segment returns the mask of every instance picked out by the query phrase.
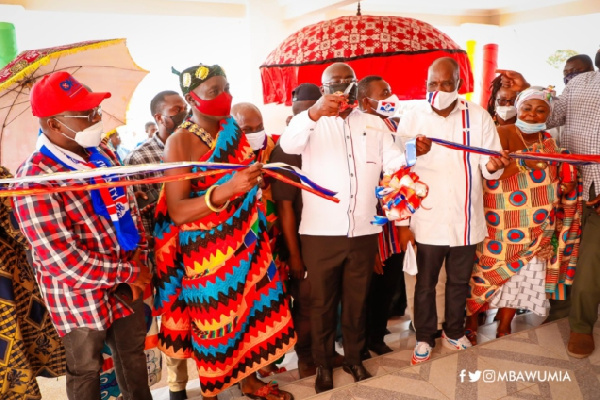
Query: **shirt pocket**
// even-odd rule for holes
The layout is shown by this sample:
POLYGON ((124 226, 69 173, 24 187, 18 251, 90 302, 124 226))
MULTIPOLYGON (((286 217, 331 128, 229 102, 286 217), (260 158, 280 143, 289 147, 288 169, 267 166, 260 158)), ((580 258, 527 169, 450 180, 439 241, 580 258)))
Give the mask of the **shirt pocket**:
POLYGON ((363 135, 364 141, 365 160, 368 165, 378 165, 378 166, 382 164, 382 153, 380 135, 376 132, 367 132, 363 135))

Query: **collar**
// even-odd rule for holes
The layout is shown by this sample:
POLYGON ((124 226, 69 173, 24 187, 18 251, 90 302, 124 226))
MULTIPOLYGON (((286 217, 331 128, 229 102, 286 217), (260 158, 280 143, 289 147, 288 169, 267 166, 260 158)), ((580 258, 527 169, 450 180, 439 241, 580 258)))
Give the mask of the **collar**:
POLYGON ((163 143, 159 136, 156 134, 155 134, 150 138, 151 142, 152 140, 162 149, 164 149, 165 143, 163 143))
POLYGON ((77 154, 56 145, 52 141, 51 143, 50 139, 43 133, 38 136, 36 144, 36 151, 40 151, 40 149, 44 146, 50 149, 64 153, 68 157, 78 162, 83 163, 87 163, 84 159, 77 154))

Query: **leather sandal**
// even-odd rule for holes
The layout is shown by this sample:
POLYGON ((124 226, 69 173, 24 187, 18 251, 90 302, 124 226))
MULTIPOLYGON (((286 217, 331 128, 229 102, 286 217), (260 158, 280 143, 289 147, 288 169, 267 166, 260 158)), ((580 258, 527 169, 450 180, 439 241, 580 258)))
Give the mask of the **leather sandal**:
MULTIPOLYGON (((267 396, 276 396, 282 398, 285 400, 295 400, 292 394, 286 391, 280 390, 278 384, 274 382, 269 382, 252 393, 248 393, 242 392, 243 395, 251 399, 256 400, 269 400, 267 396)), ((241 384, 240 387, 241 390, 241 384)))

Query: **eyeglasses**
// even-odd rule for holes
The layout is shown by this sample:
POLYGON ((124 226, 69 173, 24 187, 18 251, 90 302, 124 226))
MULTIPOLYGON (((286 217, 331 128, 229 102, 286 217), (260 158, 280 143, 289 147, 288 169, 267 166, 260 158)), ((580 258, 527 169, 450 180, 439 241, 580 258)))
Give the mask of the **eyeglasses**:
POLYGON ((323 86, 327 86, 339 84, 348 84, 355 83, 355 85, 358 81, 357 80, 353 78, 348 78, 350 79, 344 79, 331 81, 329 82, 323 83, 323 86))
POLYGON ((515 99, 496 99, 496 101, 497 105, 502 106, 516 105, 515 104, 515 99))
POLYGON ((91 112, 87 115, 55 115, 57 116, 61 116, 67 118, 87 118, 90 123, 94 121, 97 118, 101 118, 102 116, 102 111, 100 106, 97 107, 91 110, 91 112))

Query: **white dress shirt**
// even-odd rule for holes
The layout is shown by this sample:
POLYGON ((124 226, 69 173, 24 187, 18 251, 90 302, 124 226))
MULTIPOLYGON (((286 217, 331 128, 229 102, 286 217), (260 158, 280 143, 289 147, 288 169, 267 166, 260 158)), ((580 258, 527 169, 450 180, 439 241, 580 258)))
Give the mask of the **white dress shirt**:
POLYGON ((376 204, 375 189, 379 182, 382 170, 391 174, 406 164, 405 156, 382 119, 355 109, 344 120, 340 117, 322 117, 316 122, 310 119, 306 111, 295 116, 282 135, 279 143, 285 153, 302 155, 302 169, 321 186, 337 192, 338 204, 324 199, 302 190, 303 209, 299 233, 309 235, 353 237, 379 233, 382 227, 369 224, 376 214, 376 204), (375 128, 367 130, 367 126, 375 128))
MULTIPOLYGON (((463 246, 476 244, 482 241, 487 234, 486 224, 483 210, 483 179, 498 179, 503 170, 490 174, 486 167, 490 157, 446 148, 434 142, 429 153, 418 158, 413 170, 429 188, 429 192, 421 206, 410 219, 410 226, 417 242, 432 245, 463 246)), ((494 123, 488 112, 475 103, 459 99, 455 108, 446 118, 435 113, 427 102, 402 116, 398 129, 399 138, 404 142, 418 134, 483 148, 500 151, 501 145, 494 123)))

